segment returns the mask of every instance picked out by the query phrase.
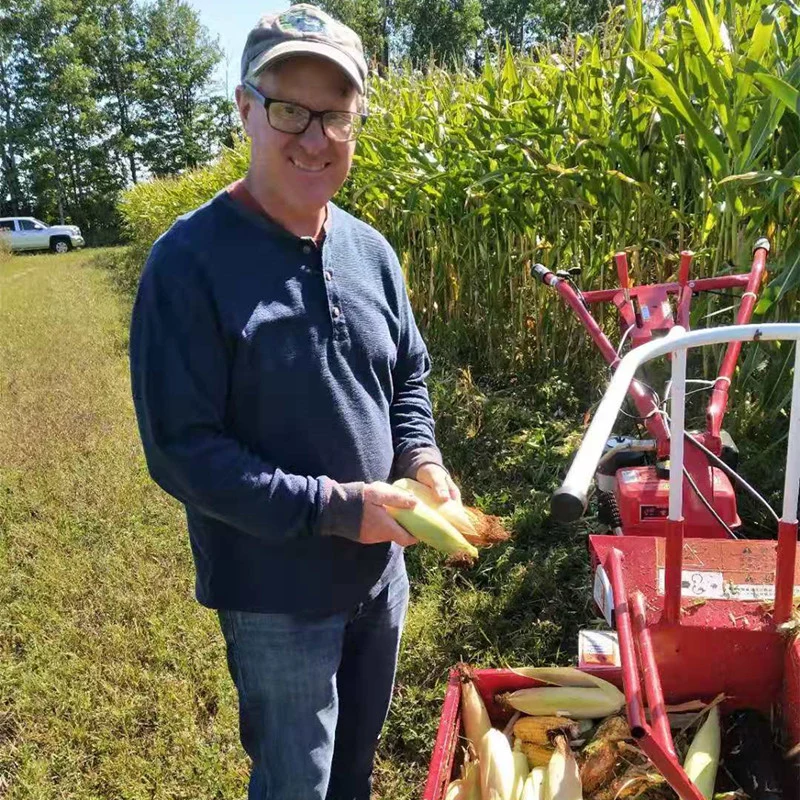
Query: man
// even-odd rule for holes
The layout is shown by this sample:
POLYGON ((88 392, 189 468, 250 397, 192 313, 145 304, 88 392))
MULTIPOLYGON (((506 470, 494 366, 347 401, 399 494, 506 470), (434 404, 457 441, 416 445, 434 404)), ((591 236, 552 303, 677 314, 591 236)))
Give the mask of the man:
POLYGON ((248 36, 236 98, 244 128, 251 140, 251 163, 246 177, 178 221, 156 242, 143 272, 131 325, 131 364, 134 401, 150 473, 164 489, 185 504, 201 604, 217 609, 227 648, 228 665, 239 695, 241 740, 253 763, 249 791, 250 800, 368 800, 375 745, 388 709, 408 594, 402 547, 415 542, 390 516, 384 507, 411 508, 415 500, 386 481, 411 475, 446 496, 459 497, 437 450, 426 379, 430 367, 427 352, 414 321, 395 254, 381 235, 329 202, 347 177, 364 114, 367 68, 357 34, 314 7, 300 4, 278 15, 262 18, 248 36))

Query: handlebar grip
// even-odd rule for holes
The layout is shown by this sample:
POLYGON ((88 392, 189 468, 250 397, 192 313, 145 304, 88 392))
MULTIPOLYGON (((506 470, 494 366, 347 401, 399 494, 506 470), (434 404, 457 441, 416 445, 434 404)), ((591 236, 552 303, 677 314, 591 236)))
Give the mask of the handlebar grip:
POLYGON ((551 514, 554 519, 559 522, 573 522, 581 518, 586 508, 587 502, 587 497, 585 493, 581 493, 562 486, 555 491, 551 497, 551 514))
POLYGON ((553 273, 546 267, 540 263, 536 263, 531 266, 530 274, 534 278, 538 278, 544 283, 547 276, 548 275, 553 273))

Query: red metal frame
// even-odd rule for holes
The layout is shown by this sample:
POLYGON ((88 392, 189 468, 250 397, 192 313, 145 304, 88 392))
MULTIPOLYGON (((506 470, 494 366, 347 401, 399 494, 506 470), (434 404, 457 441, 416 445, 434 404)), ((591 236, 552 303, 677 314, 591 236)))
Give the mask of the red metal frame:
MULTIPOLYGON (((760 243, 755 249, 750 273, 690 280, 689 276, 693 255, 688 250, 681 253, 677 282, 633 286, 625 252, 617 253, 614 258, 621 287, 580 293, 567 281, 548 271, 542 275, 542 282, 556 289, 578 318, 610 367, 615 370, 620 360, 614 347, 589 310, 589 305, 610 303, 616 306, 620 315, 621 327, 625 330, 632 327, 631 343, 636 346, 652 339, 654 332, 665 331, 673 326, 672 312, 667 313, 664 304, 670 296, 677 295, 676 322, 688 329, 691 298, 697 292, 745 288, 735 324, 746 324, 751 319, 758 293, 766 274, 767 246, 760 243), (642 316, 642 309, 647 309, 647 318, 642 316), (640 310, 637 314, 634 303, 640 310)), ((719 436, 726 408, 729 388, 742 343, 731 342, 727 348, 707 411, 708 432, 703 436, 703 444, 717 454, 720 450, 719 436)), ((633 381, 629 394, 649 433, 658 443, 660 456, 667 455, 669 435, 662 417, 658 413, 651 395, 639 382, 633 381)))
MULTIPOLYGON (((752 315, 759 288, 764 280, 768 245, 763 239, 756 246, 750 272, 745 274, 690 280, 693 254, 687 251, 681 253, 676 282, 633 287, 626 253, 620 252, 614 256, 620 288, 581 293, 567 280, 539 265, 534 269, 544 283, 555 289, 576 315, 613 371, 621 361, 616 350, 591 313, 590 304, 612 303, 618 310, 621 331, 629 332, 632 346, 637 347, 651 340, 656 333, 666 332, 676 324, 688 329, 692 296, 699 292, 741 288, 745 290, 737 316, 736 324, 746 324, 752 315), (673 315, 671 296, 678 296, 673 315)), ((736 508, 735 494, 729 479, 710 464, 708 457, 695 447, 687 453, 685 467, 703 497, 707 499, 732 530, 740 524, 736 508)), ((720 435, 728 398, 728 392, 741 348, 741 342, 729 342, 706 411, 706 430, 696 435, 697 440, 718 457, 723 449, 720 435)), ((666 534, 665 525, 658 519, 638 520, 644 495, 660 485, 639 476, 635 484, 622 488, 617 484, 617 500, 623 512, 622 534, 638 535, 666 534)), ((670 452, 670 434, 651 392, 635 379, 628 392, 651 438, 655 440, 658 459, 667 459, 670 452)), ((696 536, 728 538, 729 534, 709 512, 685 480, 686 503, 685 516, 696 536)))

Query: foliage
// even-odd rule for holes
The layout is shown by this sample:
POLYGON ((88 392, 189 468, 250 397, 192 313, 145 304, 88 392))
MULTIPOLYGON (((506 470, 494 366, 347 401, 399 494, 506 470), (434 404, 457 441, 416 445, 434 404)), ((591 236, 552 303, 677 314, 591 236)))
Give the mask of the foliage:
POLYGON ((79 225, 90 245, 117 239, 120 231, 116 203, 122 189, 145 174, 165 174, 207 163, 230 137, 232 106, 229 100, 211 93, 208 81, 222 53, 199 22, 197 12, 181 0, 158 0, 150 5, 132 0, 6 0, 0 15, 0 214, 33 214, 49 222, 68 222, 79 225))
MULTIPOLYGON (((248 762, 238 743, 235 692, 226 670, 223 640, 213 613, 200 607, 192 597, 193 570, 182 509, 151 482, 140 448, 130 396, 126 322, 130 300, 112 292, 90 251, 61 256, 37 255, 16 259, 11 272, 1 273, 0 360, 8 366, 0 390, 0 786, 5 800, 51 798, 53 787, 70 799, 192 800, 243 796, 248 762)), ((577 627, 590 619, 585 542, 579 530, 552 529, 546 518, 546 504, 573 441, 581 405, 563 380, 495 387, 439 360, 431 384, 440 444, 468 499, 492 512, 505 514, 514 530, 514 542, 484 552, 477 566, 465 572, 444 564, 441 555, 420 546, 407 551, 413 593, 391 716, 380 745, 376 799, 407 800, 420 796, 449 667, 462 656, 480 665, 566 662, 574 651, 577 627)), ((100 251, 104 260, 115 258, 117 250, 100 251)))
MULTIPOLYGON (((796 107, 800 26, 788 2, 764 8, 757 2, 698 6, 691 0, 669 7, 657 25, 649 25, 643 7, 634 1, 614 14, 600 35, 578 36, 569 45, 539 47, 530 58, 503 52, 478 74, 433 68, 426 73, 398 70, 376 84, 371 99, 371 118, 359 143, 354 172, 339 200, 388 236, 400 255, 417 314, 429 339, 458 362, 530 371, 538 375, 584 373, 574 356, 585 351, 585 337, 555 297, 529 278, 530 263, 581 268, 584 288, 613 284, 610 256, 621 247, 629 250, 637 281, 674 274, 681 249, 694 248, 698 275, 748 269, 752 244, 763 234, 770 237, 772 279, 757 310, 766 319, 792 319, 800 276, 800 232, 797 225, 800 134, 796 107)), ((246 169, 246 147, 240 144, 222 159, 217 179, 213 168, 181 181, 136 188, 126 195, 123 211, 132 240, 142 255, 177 214, 188 210, 246 169)), ((709 308, 698 307, 698 315, 720 309, 723 301, 713 297, 709 308)))
POLYGON ((439 64, 466 63, 480 63, 485 49, 490 44, 501 44, 507 40, 515 51, 519 52, 537 42, 560 40, 576 32, 592 30, 607 12, 609 4, 606 0, 571 0, 565 3, 552 0, 320 0, 321 7, 356 30, 362 38, 367 53, 382 70, 392 61, 400 62, 408 58, 415 66, 425 66, 431 58, 439 64))

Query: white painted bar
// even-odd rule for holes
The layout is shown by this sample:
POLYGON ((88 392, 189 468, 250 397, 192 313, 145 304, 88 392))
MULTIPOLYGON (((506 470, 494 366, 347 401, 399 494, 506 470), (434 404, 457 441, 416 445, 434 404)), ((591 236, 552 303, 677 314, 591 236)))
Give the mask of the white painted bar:
POLYGON ((684 443, 685 413, 685 396, 687 351, 686 347, 681 347, 673 352, 672 363, 672 388, 670 406, 670 459, 669 520, 679 521, 682 516, 683 487, 684 443))
MULTIPOLYGON (((687 332, 680 326, 674 326, 666 336, 631 350, 622 360, 610 383, 579 448, 560 490, 577 498, 585 505, 589 488, 597 465, 636 372, 642 364, 676 350, 735 341, 753 341, 800 340, 800 323, 772 323, 761 325, 728 326, 687 332)), ((799 457, 793 454, 794 464, 800 472, 799 457)), ((794 410, 800 412, 800 401, 794 404, 794 410)))
POLYGON ((783 521, 791 523, 797 521, 798 495, 800 488, 800 342, 796 342, 793 383, 785 478, 785 484, 783 498, 783 521))

